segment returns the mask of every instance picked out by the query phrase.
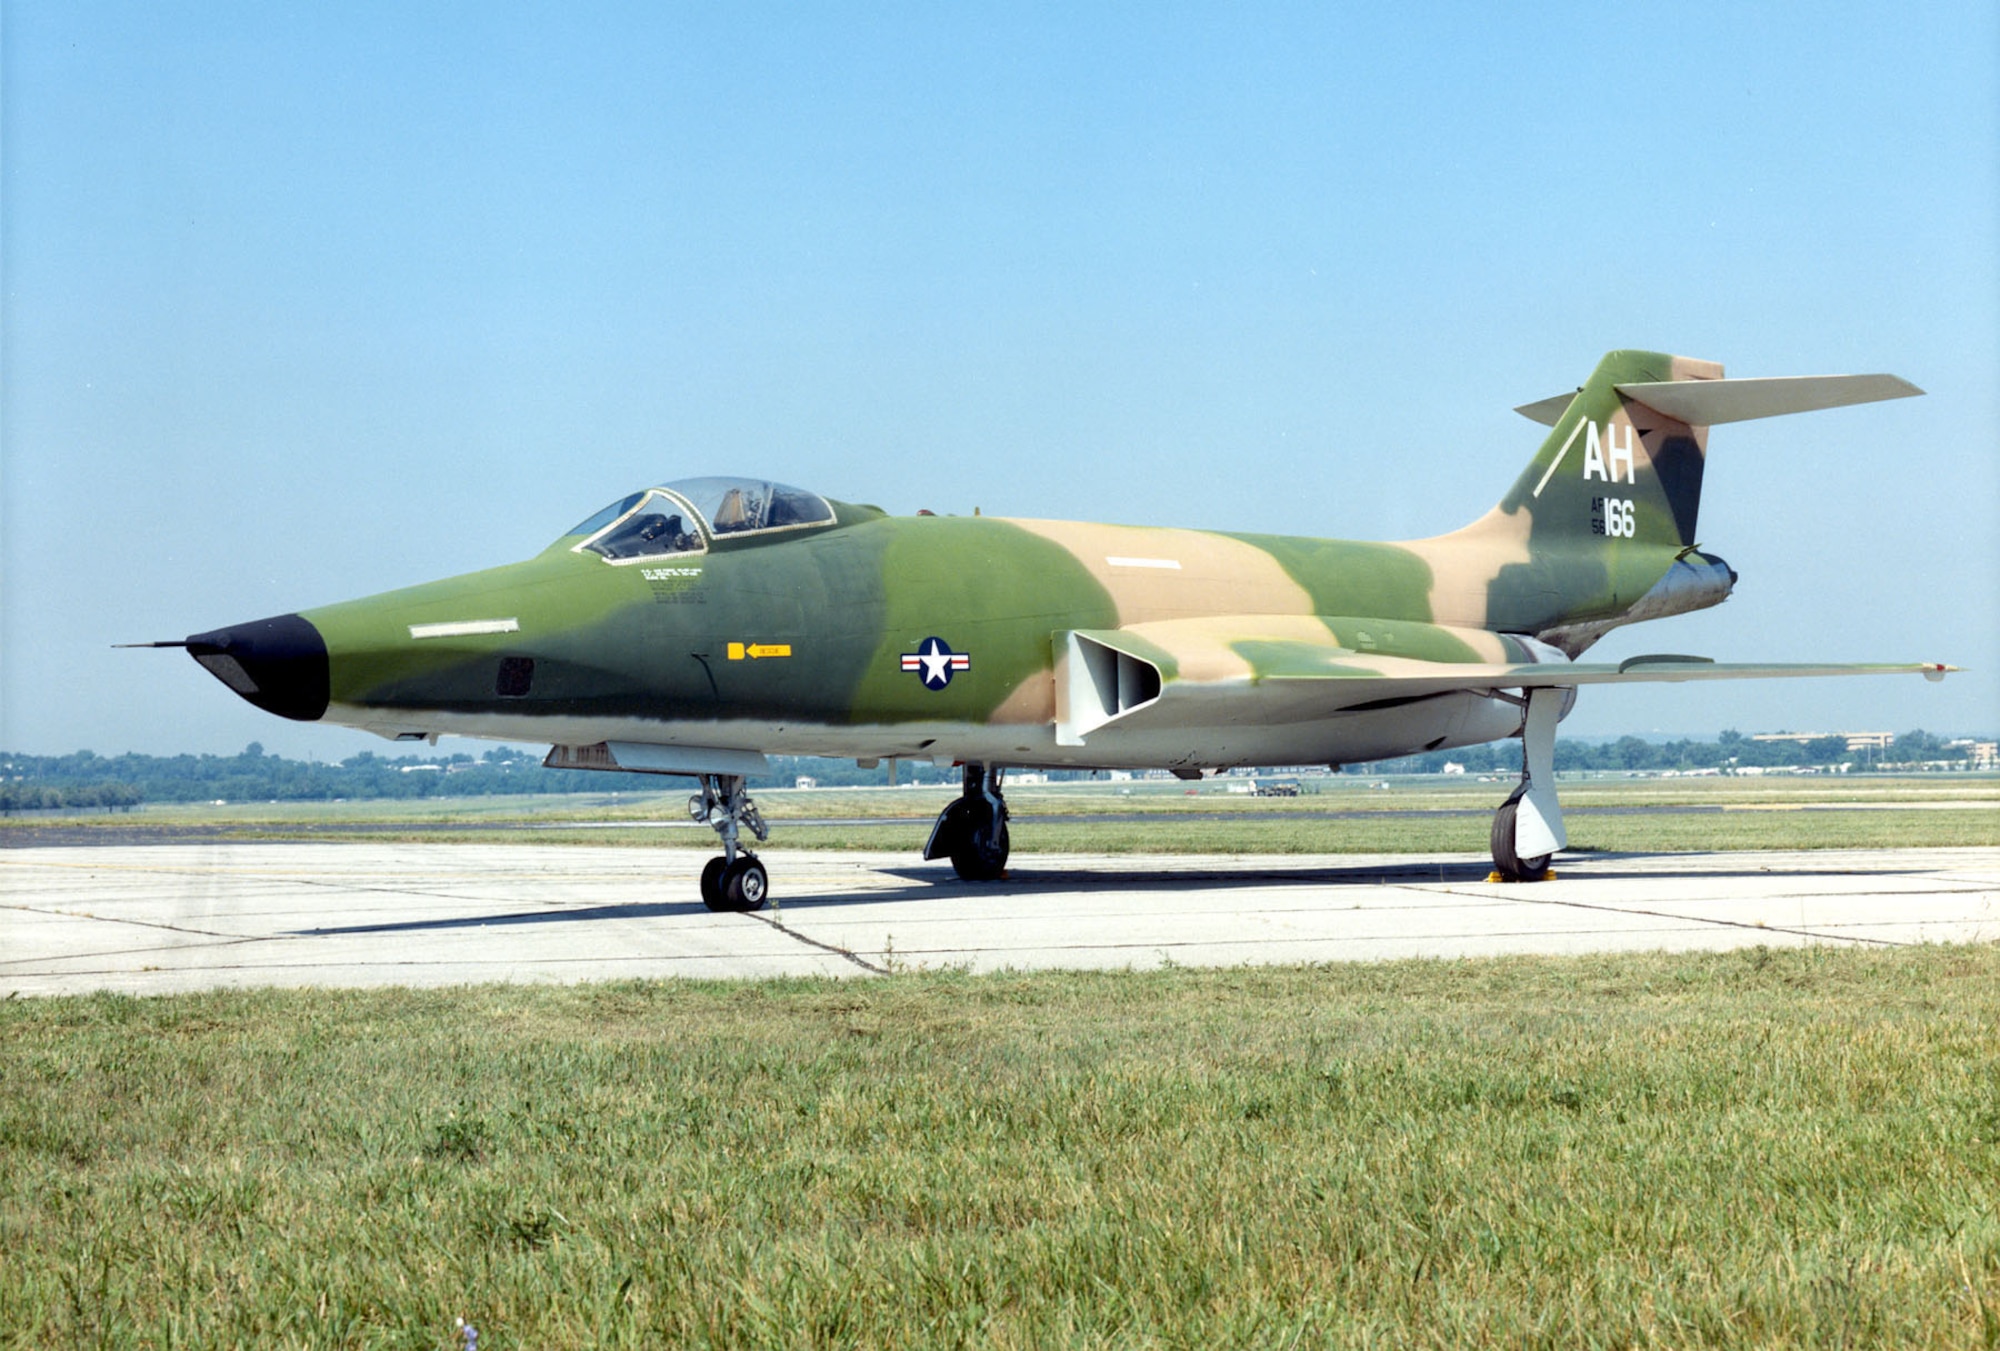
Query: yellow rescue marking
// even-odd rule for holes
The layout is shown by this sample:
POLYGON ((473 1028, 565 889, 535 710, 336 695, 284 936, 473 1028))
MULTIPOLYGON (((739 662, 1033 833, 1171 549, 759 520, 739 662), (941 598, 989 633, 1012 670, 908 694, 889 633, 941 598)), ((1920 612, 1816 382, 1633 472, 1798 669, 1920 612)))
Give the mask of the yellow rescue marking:
POLYGON ((739 642, 730 642, 727 649, 727 658, 733 662, 747 659, 788 658, 792 656, 792 647, 788 644, 747 644, 739 642))

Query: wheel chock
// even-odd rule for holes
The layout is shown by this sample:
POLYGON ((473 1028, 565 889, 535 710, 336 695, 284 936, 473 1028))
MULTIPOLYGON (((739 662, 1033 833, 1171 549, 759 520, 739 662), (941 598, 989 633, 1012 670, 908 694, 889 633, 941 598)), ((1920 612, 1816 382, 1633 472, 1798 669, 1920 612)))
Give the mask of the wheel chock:
POLYGON ((1549 869, 1540 878, 1530 879, 1515 879, 1506 877, 1497 870, 1491 871, 1486 880, 1489 883, 1508 884, 1556 880, 1558 875, 1555 870, 1549 869))

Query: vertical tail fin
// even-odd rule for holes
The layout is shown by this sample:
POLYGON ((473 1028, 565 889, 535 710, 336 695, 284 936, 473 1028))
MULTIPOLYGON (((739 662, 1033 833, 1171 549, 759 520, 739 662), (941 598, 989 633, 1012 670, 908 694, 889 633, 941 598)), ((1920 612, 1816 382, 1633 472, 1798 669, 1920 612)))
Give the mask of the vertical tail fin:
MULTIPOLYGON (((1923 391, 1892 375, 1860 375, 1728 380, 1717 363, 1650 352, 1622 350, 1607 353, 1577 393, 1526 405, 1517 411, 1552 428, 1536 455, 1494 511, 1451 538, 1490 552, 1501 542, 1517 552, 1490 575, 1484 604, 1486 626, 1507 631, 1599 633, 1620 622, 1716 603, 1727 594, 1727 585, 1687 592, 1666 608, 1649 594, 1694 547, 1710 425, 1912 395, 1923 391)), ((1702 560, 1730 576, 1719 560, 1702 560)))
POLYGON ((1585 385, 1566 401, 1546 400, 1520 410, 1552 425, 1552 432, 1500 505, 1503 512, 1528 511, 1532 518, 1531 545, 1537 548, 1590 543, 1616 550, 1624 547, 1681 549, 1694 546, 1708 430, 1633 399, 1623 389, 1721 381, 1720 364, 1650 352, 1617 351, 1605 354, 1585 385))

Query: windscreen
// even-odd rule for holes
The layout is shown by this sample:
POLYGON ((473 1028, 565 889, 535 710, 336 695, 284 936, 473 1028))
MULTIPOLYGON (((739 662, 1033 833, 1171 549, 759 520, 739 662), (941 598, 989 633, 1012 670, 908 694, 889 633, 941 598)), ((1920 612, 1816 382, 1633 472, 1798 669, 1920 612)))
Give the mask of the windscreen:
POLYGON ((612 561, 701 551, 704 546, 697 526, 688 517, 687 507, 664 492, 654 491, 626 500, 627 504, 637 502, 636 510, 629 506, 622 519, 611 518, 617 522, 581 546, 612 561))

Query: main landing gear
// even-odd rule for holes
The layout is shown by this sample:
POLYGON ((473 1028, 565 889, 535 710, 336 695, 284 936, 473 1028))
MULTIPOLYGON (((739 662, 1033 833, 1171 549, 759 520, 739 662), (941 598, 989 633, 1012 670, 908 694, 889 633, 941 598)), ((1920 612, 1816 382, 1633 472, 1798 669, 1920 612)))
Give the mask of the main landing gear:
POLYGON ((967 762, 963 767, 962 794, 941 812, 922 854, 926 860, 949 857, 959 877, 967 881, 990 881, 1002 879, 1009 853, 1008 810, 1001 793, 1003 768, 967 762))
POLYGON ((699 774, 700 792, 690 798, 689 811, 693 821, 710 825, 721 836, 724 853, 705 864, 700 883, 702 899, 709 910, 741 912, 757 910, 765 904, 768 894, 768 877, 762 862, 753 854, 738 848, 739 829, 747 825, 760 843, 768 839, 769 829, 745 789, 745 778, 740 775, 699 774))
POLYGON ((1555 786, 1553 760, 1556 725, 1572 692, 1563 686, 1527 690, 1522 730, 1524 775, 1520 784, 1495 813, 1491 835, 1491 852, 1499 877, 1509 881, 1538 881, 1550 876, 1549 861, 1567 842, 1555 786))

